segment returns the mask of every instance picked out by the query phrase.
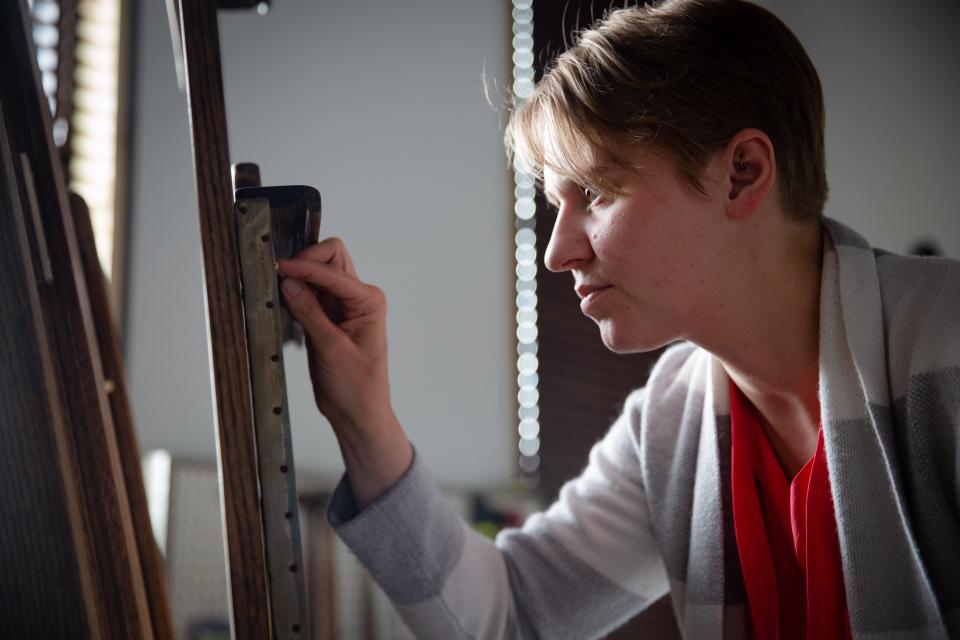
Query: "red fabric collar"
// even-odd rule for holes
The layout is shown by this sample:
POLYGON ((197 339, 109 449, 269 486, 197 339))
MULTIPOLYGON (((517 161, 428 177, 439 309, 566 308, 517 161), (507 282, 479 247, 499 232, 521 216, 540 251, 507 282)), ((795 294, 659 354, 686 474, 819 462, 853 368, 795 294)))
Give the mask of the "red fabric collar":
POLYGON ((745 582, 754 637, 764 639, 829 640, 850 638, 840 554, 821 428, 815 453, 790 483, 770 445, 755 408, 731 380, 731 484, 735 535, 745 582))

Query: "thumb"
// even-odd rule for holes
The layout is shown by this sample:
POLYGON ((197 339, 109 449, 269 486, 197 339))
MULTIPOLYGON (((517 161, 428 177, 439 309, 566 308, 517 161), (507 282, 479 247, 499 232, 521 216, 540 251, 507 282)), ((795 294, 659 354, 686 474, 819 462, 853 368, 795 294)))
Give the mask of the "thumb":
POLYGON ((298 323, 302 326, 305 332, 312 342, 321 348, 340 338, 340 330, 328 317, 312 288, 306 285, 300 280, 293 278, 284 278, 281 283, 281 288, 287 309, 298 323))

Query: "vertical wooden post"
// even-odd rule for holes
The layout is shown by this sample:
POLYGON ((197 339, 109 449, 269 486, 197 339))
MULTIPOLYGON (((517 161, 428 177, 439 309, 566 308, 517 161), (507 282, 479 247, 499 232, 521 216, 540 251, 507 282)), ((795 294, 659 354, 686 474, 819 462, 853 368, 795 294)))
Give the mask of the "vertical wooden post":
POLYGON ((180 13, 193 152, 197 188, 214 403, 214 417, 218 438, 217 449, 226 542, 226 559, 229 582, 231 628, 235 638, 266 639, 270 637, 269 600, 267 591, 265 553, 260 509, 249 368, 243 319, 238 256, 234 227, 230 169, 215 0, 180 0, 180 13))

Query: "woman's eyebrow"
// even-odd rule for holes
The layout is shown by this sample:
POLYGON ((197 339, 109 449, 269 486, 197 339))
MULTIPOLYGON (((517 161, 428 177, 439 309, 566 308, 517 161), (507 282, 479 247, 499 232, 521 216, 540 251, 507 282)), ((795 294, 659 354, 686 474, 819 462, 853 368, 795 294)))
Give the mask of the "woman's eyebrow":
MULTIPOLYGON (((618 167, 608 165, 608 163, 603 165, 593 165, 588 170, 588 174, 593 174, 606 177, 612 175, 618 175, 619 171, 618 167)), ((555 208, 559 209, 559 203, 553 192, 543 188, 543 193, 548 203, 555 208)), ((562 177, 557 181, 557 185, 561 190, 570 185, 575 185, 579 187, 578 183, 566 177, 562 177)))

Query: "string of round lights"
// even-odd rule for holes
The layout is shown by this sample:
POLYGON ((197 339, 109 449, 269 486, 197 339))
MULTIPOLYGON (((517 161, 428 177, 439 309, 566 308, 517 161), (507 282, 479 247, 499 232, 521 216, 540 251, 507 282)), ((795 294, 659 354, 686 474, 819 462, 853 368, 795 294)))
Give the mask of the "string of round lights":
MULTIPOLYGON (((539 422, 537 296, 536 290, 537 256, 535 228, 535 187, 533 177, 519 171, 515 176, 515 228, 516 288, 517 360, 519 460, 520 481, 530 489, 538 483, 540 436, 539 422)), ((513 103, 518 106, 531 95, 534 87, 533 20, 532 0, 513 0, 513 103)))

